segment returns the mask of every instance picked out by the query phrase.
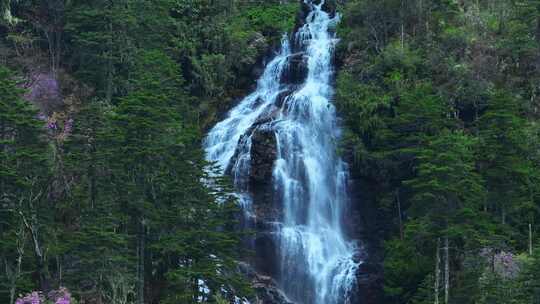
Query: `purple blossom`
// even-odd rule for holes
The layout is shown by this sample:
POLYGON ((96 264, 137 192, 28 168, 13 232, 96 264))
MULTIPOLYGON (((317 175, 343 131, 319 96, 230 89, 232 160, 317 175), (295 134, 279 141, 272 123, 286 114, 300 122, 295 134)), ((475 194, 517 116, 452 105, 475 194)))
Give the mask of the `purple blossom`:
POLYGON ((42 112, 49 113, 53 111, 53 109, 58 108, 63 102, 61 92, 60 84, 55 75, 48 73, 35 71, 28 74, 27 81, 23 86, 27 91, 24 98, 38 106, 42 112))
POLYGON ((38 292, 35 291, 29 294, 28 294, 22 298, 18 298, 15 303, 16 304, 39 304, 44 303, 44 301, 42 295, 38 292))
POLYGON ((65 287, 61 287, 59 290, 59 293, 63 294, 62 295, 56 299, 55 304, 70 304, 71 302, 71 295, 69 291, 65 287))
POLYGON ((63 132, 65 136, 70 135, 73 129, 73 124, 74 122, 72 118, 71 118, 67 120, 64 125, 64 128, 63 132))
POLYGON ((55 77, 52 74, 35 72, 29 76, 29 82, 24 86, 29 90, 27 94, 25 94, 25 98, 31 101, 37 102, 44 101, 58 101, 60 98, 60 89, 59 84, 55 77))
POLYGON ((60 287, 58 290, 54 290, 50 292, 49 292, 48 296, 49 300, 53 301, 56 304, 71 304, 71 295, 68 289, 64 287, 60 287))
POLYGON ((48 121, 47 126, 48 129, 53 130, 57 130, 58 127, 57 126, 56 122, 48 121))
POLYGON ((514 278, 518 275, 520 270, 520 266, 519 262, 514 254, 510 252, 502 251, 495 252, 492 248, 485 248, 481 251, 480 255, 485 258, 493 269, 495 273, 504 278, 514 278))
MULTIPOLYGON (((71 294, 68 289, 64 287, 60 287, 58 290, 54 290, 50 291, 47 295, 48 300, 52 301, 55 304, 71 304, 71 294)), ((41 292, 35 291, 23 297, 16 300, 15 304, 42 304, 46 303, 44 298, 41 292)))

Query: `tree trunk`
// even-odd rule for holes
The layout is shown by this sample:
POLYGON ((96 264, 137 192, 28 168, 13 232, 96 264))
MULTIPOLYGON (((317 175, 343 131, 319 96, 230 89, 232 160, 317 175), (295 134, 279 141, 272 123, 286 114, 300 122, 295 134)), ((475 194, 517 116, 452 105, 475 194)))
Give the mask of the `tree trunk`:
POLYGON ((400 198, 399 193, 399 188, 397 188, 395 193, 396 199, 397 208, 398 212, 398 220, 400 232, 400 240, 403 241, 404 239, 404 232, 402 220, 402 215, 400 198))
POLYGON ((110 102, 112 98, 113 84, 113 63, 112 59, 113 53, 113 47, 112 34, 113 36, 112 20, 110 20, 108 25, 109 29, 109 39, 108 43, 109 45, 109 49, 107 53, 107 76, 106 95, 106 99, 109 103, 110 102))
POLYGON ((404 37, 405 35, 404 30, 405 26, 404 24, 405 20, 404 4, 404 0, 401 0, 400 7, 401 30, 400 40, 401 44, 401 48, 403 51, 404 47, 404 37))
POLYGON ((62 46, 62 32, 61 30, 57 30, 59 31, 55 32, 55 62, 56 66, 54 67, 55 71, 55 76, 60 67, 62 46))
POLYGON ((532 225, 530 222, 528 226, 529 228, 529 255, 531 255, 532 257, 533 251, 532 234, 532 225))
POLYGON ((448 236, 445 236, 444 243, 445 241, 444 250, 444 256, 445 260, 444 271, 444 282, 445 280, 444 289, 444 293, 445 304, 449 304, 449 297, 450 281, 449 283, 450 276, 449 271, 450 273, 449 264, 449 245, 448 236))
POLYGON ((34 236, 31 237, 35 240, 34 241, 35 246, 34 246, 36 258, 37 258, 37 267, 39 278, 40 283, 40 287, 43 292, 49 292, 51 288, 50 289, 50 284, 48 278, 47 271, 47 267, 44 255, 42 250, 37 239, 37 234, 34 238, 34 236))
POLYGON ((95 206, 97 194, 97 192, 95 172, 94 162, 92 162, 92 163, 89 167, 88 172, 89 170, 89 187, 90 207, 93 209, 95 206))
POLYGON ((495 250, 492 250, 491 255, 491 272, 494 273, 495 271, 495 257, 496 253, 495 250))
POLYGON ((39 239, 39 235, 37 225, 33 221, 29 222, 23 212, 18 212, 26 228, 30 233, 32 240, 34 253, 36 258, 37 270, 41 290, 46 293, 50 291, 50 283, 49 285, 47 266, 43 250, 40 244, 39 239))
MULTIPOLYGON (((2 144, 6 142, 5 139, 7 139, 7 133, 5 124, 6 124, 4 120, 0 122, 0 156, 2 156, 2 154, 6 153, 7 149, 7 144, 2 144)), ((5 192, 5 179, 3 178, 1 179, 0 180, 0 196, 4 196, 5 195, 4 190, 5 192)), ((4 163, 0 164, 6 167, 7 167, 7 159, 6 157, 2 157, 2 162, 4 163)))
POLYGON ((436 258, 435 275, 434 296, 434 304, 439 304, 439 297, 440 277, 440 239, 439 237, 437 241, 436 254, 436 258))
POLYGON ((138 239, 138 277, 137 300, 137 304, 144 304, 144 300, 145 278, 145 222, 144 218, 140 219, 138 239))
POLYGON ((536 39, 539 44, 540 44, 540 4, 537 5, 537 9, 536 32, 536 39))
MULTIPOLYGON (((16 264, 11 275, 10 282, 9 290, 10 298, 10 303, 15 303, 15 298, 17 283, 17 281, 21 274, 22 260, 23 259, 26 240, 26 233, 25 229, 24 224, 21 223, 20 229, 17 233, 17 239, 16 243, 17 247, 17 257, 16 264)), ((8 263, 6 259, 6 272, 8 272, 8 263)))

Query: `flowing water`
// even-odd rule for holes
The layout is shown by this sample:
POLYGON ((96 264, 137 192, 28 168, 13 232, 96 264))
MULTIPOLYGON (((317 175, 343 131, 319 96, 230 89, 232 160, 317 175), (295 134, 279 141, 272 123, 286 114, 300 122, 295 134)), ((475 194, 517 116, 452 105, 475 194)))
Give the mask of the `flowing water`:
POLYGON ((263 128, 274 133, 277 147, 277 156, 273 166, 272 179, 274 193, 283 211, 274 232, 280 268, 276 279, 287 296, 296 303, 336 304, 348 302, 347 296, 354 283, 358 263, 353 260, 356 248, 353 242, 347 240, 342 223, 347 200, 347 166, 336 153, 336 142, 340 135, 334 107, 331 103, 333 92, 331 81, 332 75, 332 53, 337 41, 333 30, 340 16, 331 16, 322 9, 324 2, 317 4, 312 0, 304 0, 310 9, 303 26, 298 29, 291 39, 284 37, 280 51, 267 66, 257 85, 257 89, 230 111, 227 118, 217 124, 209 133, 205 141, 207 159, 216 162, 224 172, 230 170, 241 202, 248 216, 252 216, 248 177, 251 169, 252 135, 263 128), (300 85, 289 83, 287 75, 291 64, 303 64, 307 74, 300 85), (302 61, 292 60, 301 57, 302 61))

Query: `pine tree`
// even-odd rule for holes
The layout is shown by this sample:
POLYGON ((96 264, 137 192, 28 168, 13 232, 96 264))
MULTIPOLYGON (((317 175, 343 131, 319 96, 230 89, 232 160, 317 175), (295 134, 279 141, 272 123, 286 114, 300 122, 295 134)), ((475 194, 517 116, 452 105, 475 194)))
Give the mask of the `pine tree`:
MULTIPOLYGON (((534 171, 535 166, 531 163, 526 141, 524 141, 527 128, 525 119, 521 118, 519 100, 503 92, 494 92, 486 111, 479 119, 479 134, 481 139, 480 156, 480 170, 488 185, 488 195, 485 208, 499 215, 502 225, 511 222, 523 227, 524 233, 527 229, 527 224, 531 223, 537 210, 534 204, 537 191, 531 179, 536 175, 534 171), (525 223, 520 223, 525 216, 529 216, 529 220, 525 220, 525 223)), ((519 240, 523 243, 522 247, 526 247, 525 240, 519 240)))
POLYGON ((134 63, 134 53, 136 49, 135 37, 138 30, 138 25, 132 1, 128 0, 116 1, 98 1, 71 1, 66 9, 66 23, 65 27, 66 39, 71 47, 69 54, 79 79, 92 86, 99 96, 110 102, 113 97, 125 95, 129 89, 128 82, 130 70, 134 63))
POLYGON ((196 301, 199 296, 212 298, 214 293, 222 289, 232 290, 230 286, 241 286, 240 280, 228 282, 224 278, 234 278, 233 259, 238 239, 226 229, 232 218, 228 208, 235 203, 218 204, 219 199, 205 186, 204 180, 209 178, 204 172, 205 164, 197 130, 192 123, 186 95, 182 93, 182 79, 178 75, 178 68, 170 58, 158 51, 140 53, 137 67, 138 75, 132 82, 137 89, 122 99, 110 115, 111 129, 107 139, 108 164, 115 191, 113 195, 115 201, 126 213, 126 233, 133 241, 129 244, 137 261, 137 304, 155 300, 168 301, 196 301), (151 290, 146 287, 165 284, 171 286, 166 290, 151 290), (210 294, 204 294, 201 281, 210 290, 210 294))
POLYGON ((73 130, 63 146, 65 174, 75 181, 69 188, 67 196, 56 212, 63 217, 61 239, 63 243, 63 256, 65 271, 71 274, 64 279, 81 300, 94 299, 105 302, 122 303, 133 298, 134 266, 128 248, 129 240, 127 235, 122 231, 125 227, 125 216, 121 206, 116 203, 114 184, 112 184, 106 150, 108 144, 105 139, 110 131, 106 115, 110 108, 105 102, 92 101, 82 107, 81 111, 74 117, 73 130))
MULTIPOLYGON (((482 232, 482 215, 479 211, 485 195, 482 181, 475 168, 474 149, 474 140, 461 132, 444 131, 438 136, 432 138, 427 146, 420 150, 416 177, 404 183, 413 193, 411 206, 408 211, 415 226, 409 225, 408 237, 418 242, 434 243, 438 239, 443 240, 437 250, 441 250, 442 264, 441 270, 443 281, 442 288, 444 292, 444 303, 448 303, 451 297, 452 261, 457 259, 459 250, 475 248, 477 244, 477 234, 482 232), (416 235, 414 227, 420 228, 424 235, 416 235), (425 239, 426 235, 430 239, 425 239)), ((427 248, 436 248, 433 245, 427 248)))
POLYGON ((516 300, 516 304, 533 303, 538 303, 540 300, 540 281, 538 277, 538 273, 540 270, 540 250, 536 248, 531 259, 523 263, 524 268, 520 275, 518 282, 519 284, 516 300))
POLYGON ((43 240, 47 230, 44 221, 50 215, 46 204, 49 174, 49 164, 47 160, 48 147, 45 141, 44 123, 37 119, 37 112, 29 103, 22 99, 23 92, 17 85, 12 74, 5 67, 0 67, 0 205, 2 216, 0 222, 0 258, 9 271, 1 282, 7 282, 9 293, 8 299, 12 301, 18 284, 27 274, 25 266, 30 266, 27 259, 32 260, 36 268, 40 287, 46 290, 50 285, 47 267, 47 260, 43 240))

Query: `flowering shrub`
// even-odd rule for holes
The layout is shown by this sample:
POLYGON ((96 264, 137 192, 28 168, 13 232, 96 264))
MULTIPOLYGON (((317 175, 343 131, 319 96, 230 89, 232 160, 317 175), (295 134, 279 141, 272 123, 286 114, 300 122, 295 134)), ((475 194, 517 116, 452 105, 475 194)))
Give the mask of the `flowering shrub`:
POLYGON ((58 140, 65 140, 72 133, 73 129, 74 122, 73 118, 67 118, 66 113, 58 112, 54 112, 51 116, 45 118, 46 122, 46 127, 51 135, 55 136, 58 140))
POLYGON ((57 122, 49 121, 47 123, 47 128, 51 130, 57 130, 58 128, 58 127, 56 123, 57 122))
POLYGON ((58 290, 54 290, 50 292, 49 292, 48 296, 49 300, 53 301, 56 304, 71 304, 71 295, 68 289, 64 287, 60 287, 58 290))
POLYGON ((35 291, 26 295, 26 296, 17 299, 15 304, 76 304, 72 301, 71 294, 68 289, 64 287, 61 287, 57 290, 53 290, 48 293, 46 299, 41 292, 35 291))
POLYGON ((62 102, 60 86, 55 76, 49 73, 44 73, 34 72, 29 75, 28 83, 24 87, 29 90, 23 97, 39 106, 44 112, 48 113, 54 108, 58 107, 62 102))
POLYGON ((495 251, 490 248, 484 248, 480 255, 485 258, 488 263, 489 267, 491 267, 496 274, 504 278, 511 279, 516 278, 520 271, 520 264, 517 256, 510 252, 502 251, 495 251))
POLYGON ((16 300, 15 304, 38 304, 45 303, 45 301, 43 295, 39 292, 35 292, 35 291, 23 297, 16 300))
POLYGON ((70 118, 65 122, 64 127, 64 132, 65 136, 70 135, 73 129, 73 122, 74 122, 72 118, 70 118))

